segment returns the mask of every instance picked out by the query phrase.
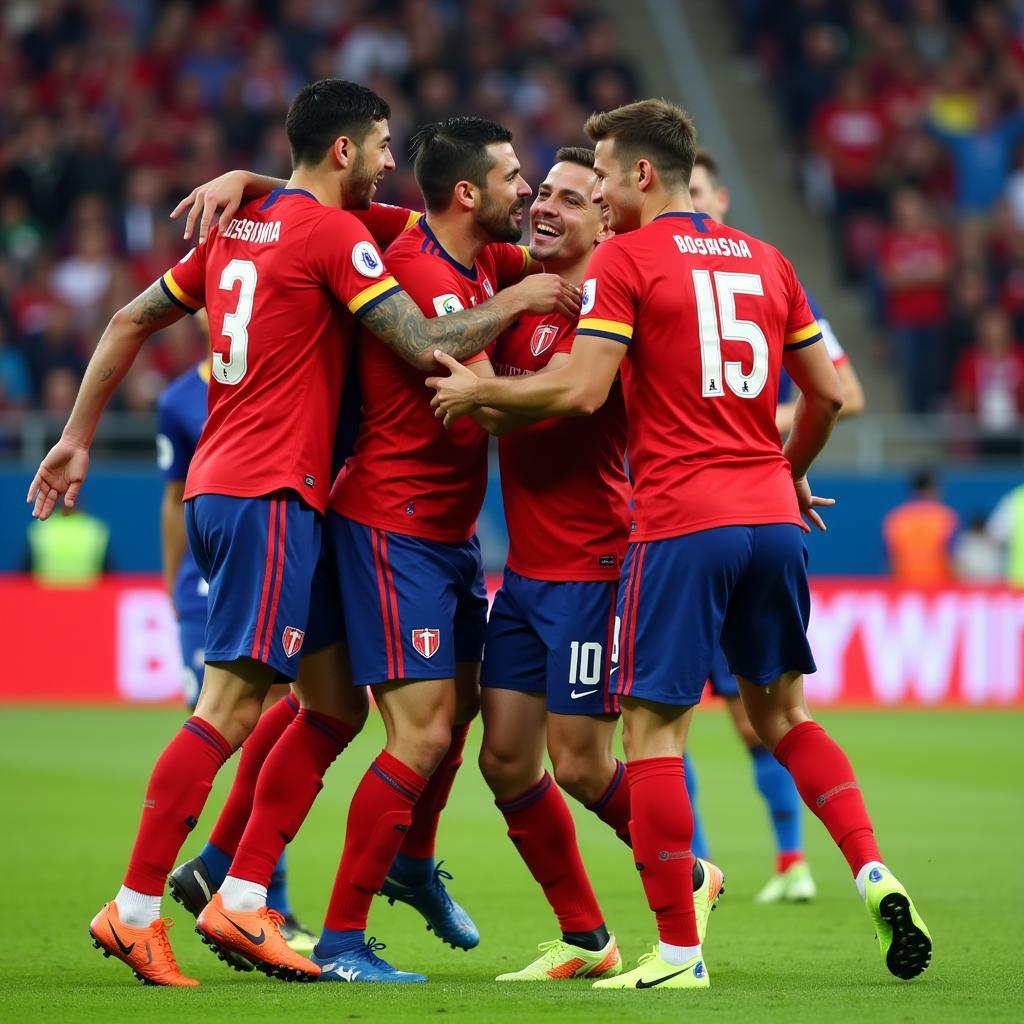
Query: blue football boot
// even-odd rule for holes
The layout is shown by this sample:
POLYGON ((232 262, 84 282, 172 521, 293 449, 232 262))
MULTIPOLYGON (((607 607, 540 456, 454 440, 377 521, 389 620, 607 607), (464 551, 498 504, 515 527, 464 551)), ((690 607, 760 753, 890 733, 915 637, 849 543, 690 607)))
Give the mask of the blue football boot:
POLYGON ((310 959, 321 968, 319 982, 376 983, 422 983, 427 981, 427 977, 419 973, 400 971, 375 954, 386 947, 384 943, 378 943, 373 936, 364 943, 330 957, 321 957, 314 951, 310 959))
POLYGON ((454 877, 441 867, 442 861, 437 864, 429 878, 422 883, 410 884, 400 879, 393 866, 379 893, 388 899, 390 905, 397 901, 407 904, 421 914, 427 924, 427 929, 434 932, 442 941, 457 949, 470 950, 479 944, 479 931, 470 917, 451 897, 443 882, 454 877))

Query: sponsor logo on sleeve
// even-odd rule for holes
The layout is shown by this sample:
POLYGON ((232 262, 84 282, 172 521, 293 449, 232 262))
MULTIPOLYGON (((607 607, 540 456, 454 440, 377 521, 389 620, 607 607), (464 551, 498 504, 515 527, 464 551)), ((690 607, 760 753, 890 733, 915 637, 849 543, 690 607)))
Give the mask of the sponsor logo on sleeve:
POLYGON ((437 315, 442 316, 460 311, 465 308, 462 302, 458 296, 451 293, 433 297, 433 304, 437 315))
POLYGON ((584 281, 582 287, 582 302, 580 316, 584 316, 593 310, 596 300, 597 278, 591 278, 584 281))
POLYGON ((355 245, 352 252, 352 262, 357 272, 368 278, 378 278, 382 273, 384 268, 382 259, 376 249, 370 242, 362 241, 355 245))

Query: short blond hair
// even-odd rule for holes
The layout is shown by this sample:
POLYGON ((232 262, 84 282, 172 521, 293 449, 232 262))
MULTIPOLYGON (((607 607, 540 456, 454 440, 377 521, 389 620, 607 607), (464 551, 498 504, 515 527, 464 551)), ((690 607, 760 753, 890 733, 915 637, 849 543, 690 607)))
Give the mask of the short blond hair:
POLYGON ((639 159, 648 159, 668 186, 682 187, 687 184, 693 168, 697 145, 697 134, 693 120, 685 110, 663 99, 649 99, 622 106, 610 111, 591 114, 585 125, 586 134, 596 143, 608 139, 614 139, 616 159, 624 168, 639 159))

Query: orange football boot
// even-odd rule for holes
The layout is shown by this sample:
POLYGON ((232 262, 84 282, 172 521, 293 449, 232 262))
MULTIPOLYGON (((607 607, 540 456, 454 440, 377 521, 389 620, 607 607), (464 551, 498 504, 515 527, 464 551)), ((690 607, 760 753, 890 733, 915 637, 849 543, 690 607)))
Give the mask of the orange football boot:
POLYGON ((294 952, 279 931, 284 919, 281 914, 264 906, 256 911, 246 912, 226 911, 220 894, 216 892, 197 918, 196 930, 205 944, 210 945, 222 960, 230 953, 240 954, 258 970, 271 977, 286 981, 316 981, 320 975, 320 967, 294 952))
POLYGON ((115 957, 123 961, 143 984, 176 987, 196 987, 200 982, 182 974, 178 966, 166 932, 175 923, 169 918, 158 918, 143 928, 130 927, 121 921, 115 901, 104 905, 91 922, 89 930, 95 946, 103 951, 104 957, 115 957))

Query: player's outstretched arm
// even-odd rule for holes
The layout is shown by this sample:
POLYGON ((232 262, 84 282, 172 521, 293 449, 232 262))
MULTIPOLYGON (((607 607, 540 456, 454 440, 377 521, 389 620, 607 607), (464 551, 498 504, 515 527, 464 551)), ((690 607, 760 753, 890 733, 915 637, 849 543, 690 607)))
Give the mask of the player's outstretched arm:
POLYGON ((824 447, 837 421, 843 400, 842 389, 836 370, 823 344, 818 343, 784 353, 784 366, 801 393, 796 404, 793 427, 784 447, 784 453, 790 464, 801 512, 820 530, 826 529, 824 523, 814 508, 834 504, 833 499, 823 499, 812 496, 806 476, 813 461, 824 447))
MULTIPOLYGON (((475 422, 493 436, 501 436, 540 421, 538 417, 512 413, 485 406, 473 410, 469 413, 475 422)), ((489 359, 482 359, 469 364, 478 377, 495 378, 493 367, 489 359)), ((561 352, 555 354, 546 366, 537 372, 551 372, 568 361, 569 357, 568 353, 561 352)))
POLYGON ((451 371, 449 377, 429 377, 425 383, 437 392, 431 403, 446 427, 459 417, 483 406, 536 419, 552 416, 589 416, 604 404, 626 352, 626 346, 618 342, 587 336, 577 336, 568 360, 557 369, 524 377, 481 378, 465 367, 439 353, 436 359, 451 371))
MULTIPOLYGON (((835 367, 842 388, 843 404, 839 414, 840 421, 862 414, 866 404, 864 392, 859 378, 850 360, 847 359, 835 367)), ((778 404, 776 415, 776 424, 783 437, 792 429, 797 405, 796 400, 778 404)))
POLYGON ((157 281, 114 315, 102 335, 85 372, 73 409, 60 439, 45 457, 35 475, 28 491, 27 501, 33 503, 32 515, 40 520, 48 518, 62 494, 67 508, 73 508, 80 488, 88 469, 90 446, 101 415, 111 395, 132 364, 144 342, 153 333, 185 316, 185 311, 170 301, 157 281))
POLYGON ((260 175, 244 170, 231 170, 193 189, 191 193, 180 201, 169 216, 176 220, 187 208, 189 212, 186 219, 183 237, 187 240, 191 238, 198 218, 199 224, 198 242, 205 241, 210 225, 220 209, 219 227, 223 232, 242 203, 262 196, 287 185, 287 180, 260 175))
POLYGON ((435 369, 434 351, 440 351, 460 361, 478 353, 518 316, 530 312, 541 313, 556 312, 574 319, 579 313, 579 289, 554 274, 535 274, 502 291, 481 305, 441 317, 427 318, 406 292, 398 292, 381 301, 363 316, 362 323, 404 360, 424 371, 435 369))

